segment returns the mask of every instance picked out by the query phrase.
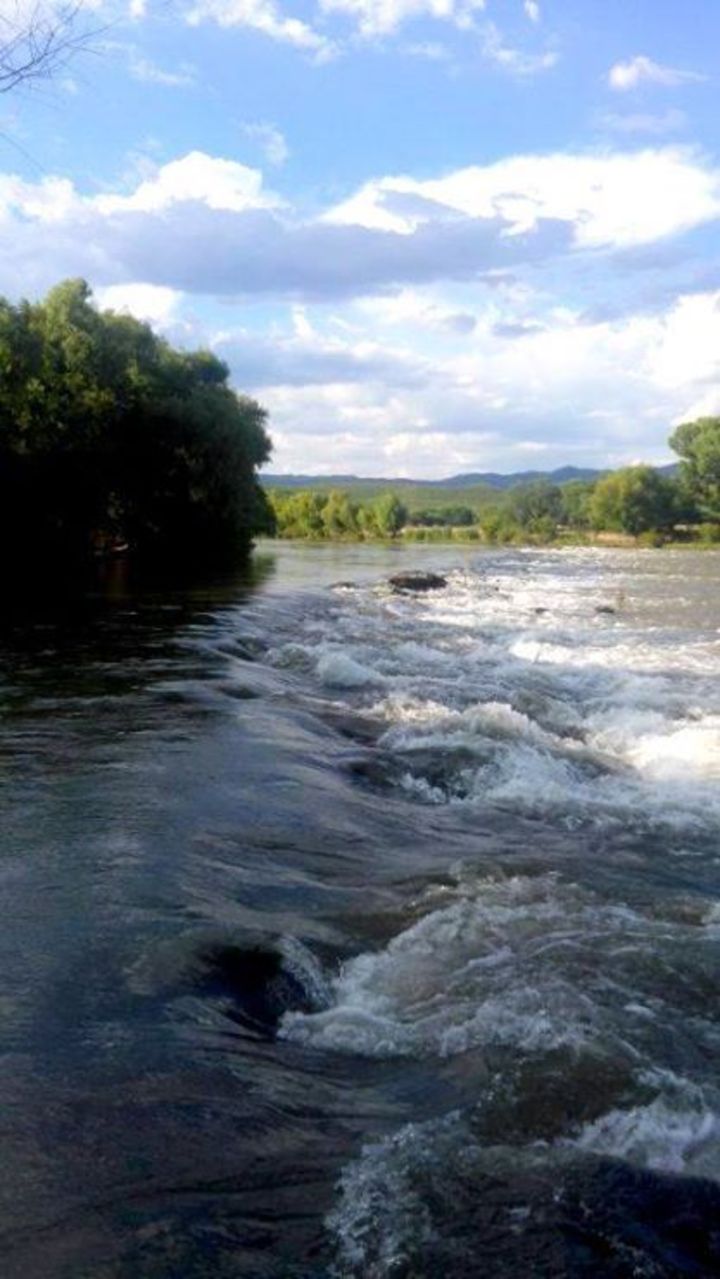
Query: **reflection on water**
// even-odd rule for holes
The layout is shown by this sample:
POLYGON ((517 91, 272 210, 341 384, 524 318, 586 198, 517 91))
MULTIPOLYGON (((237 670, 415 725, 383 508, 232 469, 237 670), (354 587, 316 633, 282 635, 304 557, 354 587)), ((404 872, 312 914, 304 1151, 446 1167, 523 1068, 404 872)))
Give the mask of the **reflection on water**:
POLYGON ((263 546, 243 570, 216 580, 133 581, 119 561, 82 598, 31 599, 8 608, 1 636, 0 879, 3 896, 0 1075, 4 1175, 0 1182, 0 1251, 7 1276, 329 1276, 714 1275, 720 1270, 716 1222, 720 1178, 718 800, 720 765, 720 562, 714 554, 278 545, 263 546), (447 586, 423 596, 390 592, 388 575, 418 565, 446 574, 447 586))

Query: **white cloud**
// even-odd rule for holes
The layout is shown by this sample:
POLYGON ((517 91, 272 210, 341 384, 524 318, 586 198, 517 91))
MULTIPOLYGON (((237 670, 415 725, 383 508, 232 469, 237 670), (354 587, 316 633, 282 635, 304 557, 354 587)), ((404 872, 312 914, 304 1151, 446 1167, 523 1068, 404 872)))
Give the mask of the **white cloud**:
POLYGON ((513 157, 488 166, 463 168, 437 179, 419 180, 403 176, 375 179, 325 215, 325 220, 386 230, 401 235, 411 235, 422 225, 459 214, 475 219, 502 218, 513 236, 537 228, 541 219, 559 219, 572 225, 577 247, 625 246, 646 244, 720 216, 720 172, 709 167, 691 153, 674 147, 630 153, 587 155, 558 154, 513 157))
POLYGON ((539 3, 535 0, 524 0, 524 11, 531 22, 538 24, 541 19, 541 11, 539 3))
POLYGON ((289 44, 307 52, 320 61, 333 56, 337 49, 332 42, 305 22, 285 15, 273 0, 197 0, 187 15, 187 20, 192 26, 211 20, 223 28, 244 27, 255 30, 276 41, 289 44))
POLYGON ((598 247, 642 245, 720 214, 719 177, 697 155, 673 149, 625 154, 519 157, 430 179, 384 178, 363 188, 360 212, 399 219, 399 230, 370 230, 352 220, 304 222, 263 187, 260 173, 230 160, 193 153, 136 179, 126 194, 83 195, 61 178, 30 182, 0 174, 0 293, 40 292, 62 275, 84 274, 96 287, 99 303, 148 319, 182 341, 209 342, 231 363, 237 385, 257 394, 271 410, 277 468, 318 469, 317 458, 331 469, 437 474, 438 470, 523 468, 535 453, 546 467, 570 460, 598 465, 664 457, 669 424, 709 403, 720 380, 720 293, 715 285, 689 290, 649 311, 642 301, 644 278, 623 274, 618 253, 594 276, 598 247), (255 329, 252 306, 243 302, 243 328, 235 327, 226 308, 208 332, 189 297, 205 296, 203 316, 216 296, 285 295, 268 325, 265 300, 255 329), (573 269, 568 269, 567 239, 543 238, 547 218, 574 232, 573 269), (586 318, 588 296, 611 312, 614 318, 586 318), (526 264, 536 245, 544 268, 529 275, 526 264))
POLYGON ((69 179, 49 175, 36 182, 29 182, 13 175, 0 174, 0 221, 9 222, 19 215, 28 220, 40 223, 58 223, 79 213, 82 208, 82 202, 69 179))
POLYGON ((290 152, 287 142, 283 134, 275 125, 265 122, 243 123, 241 127, 242 132, 249 138, 258 143, 267 162, 273 166, 280 167, 288 160, 290 152))
MULTIPOLYGON (((624 465, 636 460, 661 461, 668 455, 666 442, 672 422, 694 415, 700 406, 717 406, 717 380, 720 375, 720 292, 681 297, 657 316, 632 316, 612 323, 580 324, 572 311, 557 309, 525 337, 513 340, 497 336, 494 310, 487 311, 462 354, 442 352, 418 365, 411 320, 401 336, 392 324, 392 361, 374 367, 368 362, 361 380, 299 385, 290 378, 283 383, 282 362, 275 368, 276 384, 260 388, 263 401, 269 406, 278 448, 272 469, 314 470, 307 459, 321 459, 327 470, 430 476, 466 469, 524 469, 535 455, 543 468, 572 461, 589 465, 624 465), (407 373, 422 373, 415 383, 407 373)), ((378 299, 376 311, 363 304, 379 349, 383 346, 385 300, 378 299)), ((316 334, 318 358, 325 340, 316 334)), ((306 340, 306 359, 313 342, 306 340)), ((337 344, 334 359, 342 358, 337 344)))
POLYGON ((127 314, 158 327, 166 325, 175 318, 183 295, 176 289, 144 283, 131 283, 110 286, 96 290, 95 298, 99 307, 127 314))
POLYGON ((418 18, 429 18, 441 21, 449 21, 461 27, 469 25, 475 13, 485 8, 485 0, 319 0, 321 9, 328 13, 344 13, 355 20, 359 31, 363 36, 372 37, 390 34, 407 22, 418 18))
POLYGON ((89 200, 102 214, 126 211, 156 212, 184 202, 199 202, 211 209, 241 212, 250 209, 267 209, 279 207, 280 202, 275 196, 264 191, 262 173, 234 161, 212 157, 196 151, 160 167, 154 175, 141 183, 134 191, 127 195, 100 195, 89 200))
MULTIPOLYGON (((41 288, 61 275, 85 275, 99 285, 143 281, 197 294, 280 297, 302 301, 369 296, 445 282, 467 282, 492 293, 513 276, 515 290, 526 288, 530 265, 560 276, 593 278, 608 295, 592 292, 597 316, 627 312, 627 271, 672 269, 678 250, 672 245, 654 250, 661 241, 720 218, 720 173, 694 152, 674 147, 631 152, 512 157, 491 165, 469 167, 423 181, 407 176, 377 178, 319 217, 305 218, 264 185, 262 173, 239 162, 195 152, 156 168, 144 156, 144 169, 125 178, 125 189, 83 195, 66 179, 49 177, 33 182, 0 173, 0 288, 41 288), (611 270, 599 275, 597 249, 617 250, 611 270), (648 258, 629 251, 654 248, 648 258), (53 225, 51 242, 43 228, 53 225)), ((474 306, 461 303, 446 324, 459 335, 473 328, 474 306)))
POLYGON ((639 55, 628 61, 615 64, 608 73, 608 85, 616 91, 622 92, 634 89, 643 83, 655 84, 667 87, 677 87, 683 84, 703 81, 706 77, 698 72, 677 69, 656 63, 644 55, 639 55))

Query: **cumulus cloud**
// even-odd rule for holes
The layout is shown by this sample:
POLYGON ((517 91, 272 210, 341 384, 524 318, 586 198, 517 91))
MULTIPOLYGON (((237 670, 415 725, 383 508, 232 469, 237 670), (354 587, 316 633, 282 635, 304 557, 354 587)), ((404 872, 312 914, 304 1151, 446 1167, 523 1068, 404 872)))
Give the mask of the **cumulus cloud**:
POLYGON ((541 19, 541 12, 539 3, 535 0, 524 0, 524 11, 531 22, 538 24, 541 19))
POLYGON ((142 182, 134 191, 126 195, 107 194, 92 198, 87 202, 103 213, 126 212, 158 212, 179 204, 199 203, 213 210, 239 213, 249 209, 276 208, 281 202, 271 193, 264 192, 262 173, 237 162, 210 156, 195 150, 179 160, 164 165, 151 177, 142 182))
MULTIPOLYGON (((407 474, 435 476, 442 470, 525 468, 536 455, 544 468, 572 461, 588 465, 623 465, 639 458, 657 462, 666 458, 669 426, 717 396, 713 381, 720 372, 720 292, 678 298, 662 313, 583 325, 572 311, 558 308, 545 315, 543 324, 525 324, 522 334, 507 332, 493 322, 494 310, 484 315, 464 353, 443 353, 424 361, 417 383, 402 374, 403 341, 393 327, 393 362, 368 372, 358 384, 329 380, 323 385, 298 385, 276 365, 276 384, 263 386, 262 397, 270 408, 279 448, 273 469, 307 470, 307 456, 321 457, 327 470, 352 470, 368 474, 407 474)), ((419 371, 409 328, 405 333, 408 368, 419 371)), ((385 301, 380 298, 374 321, 374 333, 382 335, 385 301)))
POLYGON ((183 296, 179 291, 166 287, 143 283, 130 283, 110 286, 96 290, 95 299, 99 307, 131 315, 138 319, 158 327, 167 326, 176 316, 183 296))
POLYGON ((235 296, 259 294, 310 299, 356 297, 441 281, 482 282, 489 288, 516 270, 553 263, 566 269, 581 254, 600 249, 629 251, 651 246, 720 217, 720 173, 690 151, 668 148, 630 153, 529 156, 458 170, 431 180, 389 176, 372 181, 318 218, 304 219, 265 185, 261 172, 235 161, 195 152, 156 168, 129 190, 83 195, 66 179, 48 177, 31 183, 11 175, 0 175, 0 287, 13 289, 18 278, 37 289, 60 274, 84 274, 99 285, 141 281, 188 292, 235 296), (48 241, 47 224, 53 224, 52 244, 48 241))
POLYGON ((572 229, 572 241, 580 247, 627 246, 649 243, 720 216, 720 173, 687 152, 675 147, 631 153, 577 155, 565 154, 514 157, 486 166, 471 166, 436 179, 420 180, 402 176, 378 179, 364 185, 355 194, 325 215, 327 220, 391 231, 399 237, 411 235, 430 222, 450 225, 460 216, 472 219, 499 219, 506 224, 506 235, 513 236, 534 231, 542 220, 557 220, 572 229))
POLYGON ((329 386, 381 383, 398 389, 419 388, 427 384, 429 374, 422 359, 407 351, 397 355, 367 339, 351 341, 321 336, 308 327, 303 333, 260 335, 245 331, 216 334, 213 343, 214 349, 228 362, 238 383, 259 391, 271 386, 296 387, 329 386))
POLYGON ((211 343, 230 364, 237 385, 257 394, 272 412, 277 466, 303 470, 314 453, 331 469, 437 474, 439 457, 447 469, 524 467, 535 453, 549 466, 569 460, 605 463, 663 456, 668 424, 706 402, 720 375, 720 292, 718 286, 671 296, 678 232, 720 216, 719 175, 697 156, 674 148, 625 154, 520 157, 423 180, 381 177, 322 218, 303 219, 265 186, 260 172, 231 160, 194 153, 157 168, 125 192, 80 193, 68 180, 49 177, 33 182, 0 175, 0 290, 11 293, 40 292, 61 275, 84 274, 97 289, 100 304, 141 316, 182 340, 211 343), (195 299, 245 298, 242 324, 201 321, 195 299), (263 330, 252 325, 252 296, 263 299, 263 330), (641 302, 647 276, 660 292, 651 308, 641 302))
POLYGON ((703 81, 706 77, 694 71, 684 70, 658 64, 645 55, 639 55, 627 61, 615 64, 608 73, 608 84, 615 91, 622 92, 634 89, 643 83, 654 84, 669 88, 678 87, 684 84, 703 81))

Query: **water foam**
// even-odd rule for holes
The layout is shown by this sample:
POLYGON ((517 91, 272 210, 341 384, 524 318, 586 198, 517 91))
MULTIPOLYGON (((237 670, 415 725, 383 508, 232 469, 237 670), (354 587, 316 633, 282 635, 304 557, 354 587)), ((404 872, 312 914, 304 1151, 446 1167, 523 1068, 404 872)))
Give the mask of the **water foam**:
POLYGON ((681 992, 695 963, 701 975, 706 962, 704 946, 712 946, 713 932, 681 917, 658 920, 624 906, 605 903, 552 875, 462 883, 449 903, 431 910, 378 951, 363 953, 346 963, 331 983, 330 1005, 316 1013, 289 1012, 282 1020, 280 1035, 316 1049, 381 1058, 437 1056, 450 1057, 475 1049, 514 1046, 523 1057, 562 1049, 576 1054, 588 1052, 641 1063, 651 1051, 658 1033, 653 1006, 641 998, 642 985, 636 985, 634 1000, 617 1001, 635 967, 650 971, 648 998, 653 1001, 653 965, 663 978, 663 1017, 672 1006, 675 982, 681 992))
POLYGON ((435 596, 400 597, 362 587, 335 601, 327 617, 305 617, 304 632, 274 653, 273 661, 314 672, 320 688, 338 691, 358 711, 386 721, 380 746, 408 766, 395 769, 390 780, 411 800, 434 804, 499 805, 573 829, 585 823, 697 831, 720 825, 720 698, 716 676, 720 667, 720 645, 715 634, 701 636, 669 626, 661 612, 649 626, 627 601, 624 588, 608 591, 602 555, 592 551, 534 556, 510 551, 471 571, 449 572, 447 589, 435 596), (597 613, 611 598, 614 614, 597 613))

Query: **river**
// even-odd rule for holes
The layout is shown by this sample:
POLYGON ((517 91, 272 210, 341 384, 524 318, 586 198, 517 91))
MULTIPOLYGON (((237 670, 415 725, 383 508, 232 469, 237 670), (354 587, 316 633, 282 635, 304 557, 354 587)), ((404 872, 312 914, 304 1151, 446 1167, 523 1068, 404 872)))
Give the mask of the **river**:
POLYGON ((720 1271, 720 862, 720 555, 688 551, 542 550, 263 545, 243 574, 213 583, 131 586, 117 574, 80 600, 10 609, 0 635, 1 677, 0 1264, 5 1279, 235 1279, 360 1279, 716 1276, 720 1271), (414 567, 444 572, 446 588, 420 595, 391 593, 387 576, 414 567))

